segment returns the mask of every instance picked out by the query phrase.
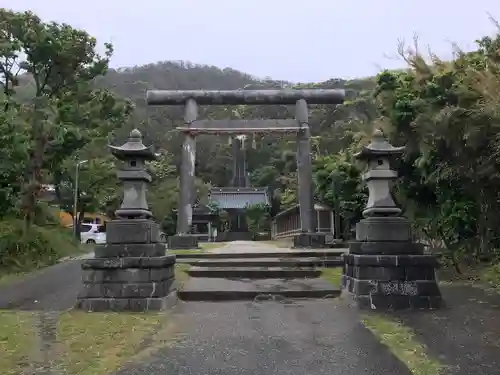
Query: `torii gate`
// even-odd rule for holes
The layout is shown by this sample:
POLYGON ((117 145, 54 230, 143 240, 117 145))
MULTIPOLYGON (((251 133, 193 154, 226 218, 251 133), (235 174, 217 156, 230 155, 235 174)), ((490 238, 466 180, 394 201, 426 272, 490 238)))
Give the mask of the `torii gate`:
POLYGON ((313 207, 313 196, 310 133, 308 121, 308 104, 342 104, 345 97, 345 90, 323 89, 282 89, 272 90, 148 90, 146 96, 147 105, 166 105, 185 106, 184 125, 176 129, 185 134, 182 152, 180 183, 180 193, 177 228, 177 235, 169 239, 169 248, 194 248, 198 246, 197 237, 190 235, 194 197, 195 162, 196 148, 196 134, 232 134, 234 135, 271 132, 280 133, 297 133, 298 198, 302 233, 295 238, 294 242, 297 247, 315 247, 324 245, 324 238, 314 232, 316 218, 313 207), (295 119, 261 119, 239 120, 228 119, 218 120, 198 120, 198 105, 291 105, 295 103, 295 119))

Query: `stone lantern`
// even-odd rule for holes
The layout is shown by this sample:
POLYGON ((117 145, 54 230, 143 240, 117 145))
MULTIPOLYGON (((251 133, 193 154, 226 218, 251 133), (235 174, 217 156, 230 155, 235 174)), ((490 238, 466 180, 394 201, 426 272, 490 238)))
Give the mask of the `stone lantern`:
POLYGON ((402 209, 395 204, 390 188, 397 178, 397 172, 391 169, 390 161, 404 153, 405 147, 394 147, 385 140, 382 131, 376 129, 371 143, 354 156, 367 164, 367 169, 362 178, 367 183, 369 194, 367 205, 363 212, 364 219, 356 225, 356 240, 349 244, 349 254, 344 256, 342 287, 344 293, 352 296, 358 307, 373 309, 422 309, 437 308, 441 306, 442 298, 435 276, 435 268, 439 265, 433 255, 424 255, 423 245, 412 242, 410 221, 401 215, 402 209))
POLYGON ((401 213, 401 208, 397 207, 392 197, 391 186, 397 178, 397 172, 391 169, 390 162, 391 158, 401 155, 404 151, 406 147, 395 147, 391 145, 384 139, 384 135, 380 130, 376 130, 373 136, 373 140, 368 146, 364 146, 360 152, 354 156, 357 160, 365 161, 368 165, 368 170, 362 177, 367 184, 369 191, 369 197, 366 208, 363 212, 363 217, 382 216, 399 216, 401 213))
POLYGON ((151 146, 145 146, 142 142, 142 134, 135 128, 130 134, 128 141, 121 146, 109 146, 114 156, 122 162, 121 168, 117 173, 117 177, 123 183, 124 194, 121 206, 116 212, 117 220, 106 222, 106 244, 95 245, 95 258, 84 260, 82 264, 83 276, 83 289, 78 298, 77 307, 88 311, 142 311, 163 309, 176 302, 176 294, 173 286, 174 278, 175 255, 166 255, 166 245, 160 242, 160 229, 158 224, 154 221, 146 199, 147 185, 152 180, 145 166, 146 161, 156 159, 151 146))
POLYGON ((121 146, 108 145, 112 153, 117 159, 123 162, 122 169, 117 172, 117 178, 123 183, 124 197, 120 208, 115 213, 118 218, 127 219, 147 219, 151 218, 152 214, 149 210, 146 198, 147 184, 151 182, 151 177, 146 170, 145 162, 151 160, 155 160, 156 156, 151 146, 145 146, 142 142, 142 136, 139 130, 135 129, 131 131, 128 141, 121 146))

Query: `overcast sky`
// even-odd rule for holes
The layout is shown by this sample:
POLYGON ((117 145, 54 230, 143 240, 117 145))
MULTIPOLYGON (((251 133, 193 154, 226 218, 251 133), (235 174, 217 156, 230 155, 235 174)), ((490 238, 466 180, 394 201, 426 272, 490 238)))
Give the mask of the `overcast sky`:
POLYGON ((464 49, 474 48, 474 39, 496 32, 495 26, 488 20, 488 13, 500 20, 500 0, 343 0, 144 0, 84 0, 0 0, 1 6, 17 10, 32 10, 44 19, 67 23, 87 31, 102 43, 110 41, 116 46, 112 66, 121 67, 145 64, 165 60, 187 60, 197 63, 234 68, 256 76, 295 81, 321 81, 336 77, 347 78, 368 76, 376 73, 382 68, 395 68, 403 65, 396 57, 398 39, 410 42, 415 33, 419 36, 421 47, 430 46, 433 52, 445 57, 451 54, 451 43, 455 42, 464 49))

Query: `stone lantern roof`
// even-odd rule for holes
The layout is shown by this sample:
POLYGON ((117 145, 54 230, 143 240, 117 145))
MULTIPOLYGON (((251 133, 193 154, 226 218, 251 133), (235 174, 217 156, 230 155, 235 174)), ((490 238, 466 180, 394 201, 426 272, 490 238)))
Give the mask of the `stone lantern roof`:
POLYGON ((126 143, 121 146, 115 146, 111 145, 107 146, 111 149, 112 154, 117 158, 121 160, 133 158, 140 158, 146 160, 155 160, 156 156, 153 150, 153 145, 145 146, 142 142, 142 136, 141 132, 137 129, 133 129, 130 133, 129 137, 126 143))
POLYGON ((399 147, 395 147, 388 143, 384 136, 383 132, 378 128, 374 133, 370 144, 362 147, 361 151, 354 155, 355 158, 361 160, 368 160, 379 157, 384 156, 388 157, 397 155, 401 155, 404 151, 406 147, 405 146, 399 147))

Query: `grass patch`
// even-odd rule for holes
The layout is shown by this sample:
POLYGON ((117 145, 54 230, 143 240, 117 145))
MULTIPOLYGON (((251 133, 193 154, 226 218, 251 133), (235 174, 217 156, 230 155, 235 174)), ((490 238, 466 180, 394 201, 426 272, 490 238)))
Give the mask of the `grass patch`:
POLYGON ((480 279, 488 283, 495 291, 500 292, 500 263, 497 263, 484 269, 480 274, 480 279))
POLYGON ((211 242, 209 243, 201 243, 199 244, 200 248, 198 249, 176 249, 168 250, 168 253, 173 254, 179 255, 188 254, 201 254, 205 253, 209 250, 217 248, 225 247, 225 243, 221 242, 215 243, 211 242))
POLYGON ((440 363, 428 357, 425 346, 417 341, 414 334, 411 330, 400 323, 389 318, 376 314, 365 314, 362 320, 363 324, 384 344, 389 347, 392 353, 407 366, 413 375, 439 375, 445 367, 440 363))
POLYGON ((281 248, 291 248, 293 245, 293 240, 291 239, 280 239, 278 240, 273 240, 259 241, 259 243, 261 243, 276 247, 281 248))
MULTIPOLYGON (((144 343, 154 343, 155 332, 163 332, 161 343, 167 339, 168 333, 173 334, 173 322, 166 318, 166 313, 88 313, 74 310, 61 314, 58 321, 56 341, 52 349, 50 357, 53 367, 61 373, 75 375, 107 375, 118 370, 136 354, 141 350, 144 343), (170 327, 166 332, 164 326, 170 327)), ((0 367, 4 375, 20 375, 34 364, 37 357, 37 349, 36 324, 38 318, 35 313, 27 313, 16 311, 6 311, 0 313, 0 367)))
POLYGON ((23 271, 25 272, 19 271, 2 271, 4 272, 0 272, 0 285, 10 284, 11 283, 19 280, 23 278, 29 274, 29 271, 23 271))
POLYGON ((201 254, 206 252, 202 249, 179 249, 177 250, 168 250, 168 254, 182 255, 185 254, 201 254))
POLYGON ((144 340, 156 330, 165 319, 165 313, 87 313, 79 311, 73 311, 62 315, 59 324, 59 334, 60 366, 64 371, 63 373, 83 375, 105 375, 115 372, 137 352, 144 340))
POLYGON ((187 270, 191 267, 189 264, 181 263, 176 263, 175 268, 175 278, 176 282, 178 285, 180 287, 187 282, 190 277, 187 273, 187 270))
POLYGON ((203 250, 207 250, 224 247, 227 243, 225 242, 211 242, 207 243, 200 243, 199 245, 203 250))
POLYGON ((321 268, 321 277, 325 279, 332 284, 337 285, 335 286, 340 286, 340 282, 342 274, 342 268, 340 267, 337 267, 333 268, 321 268))
POLYGON ((31 351, 35 340, 35 334, 33 329, 33 323, 32 314, 25 312, 20 312, 2 311, 0 314, 0 367, 2 370, 2 374, 9 375, 18 375, 23 373, 23 367, 30 362, 31 351))

